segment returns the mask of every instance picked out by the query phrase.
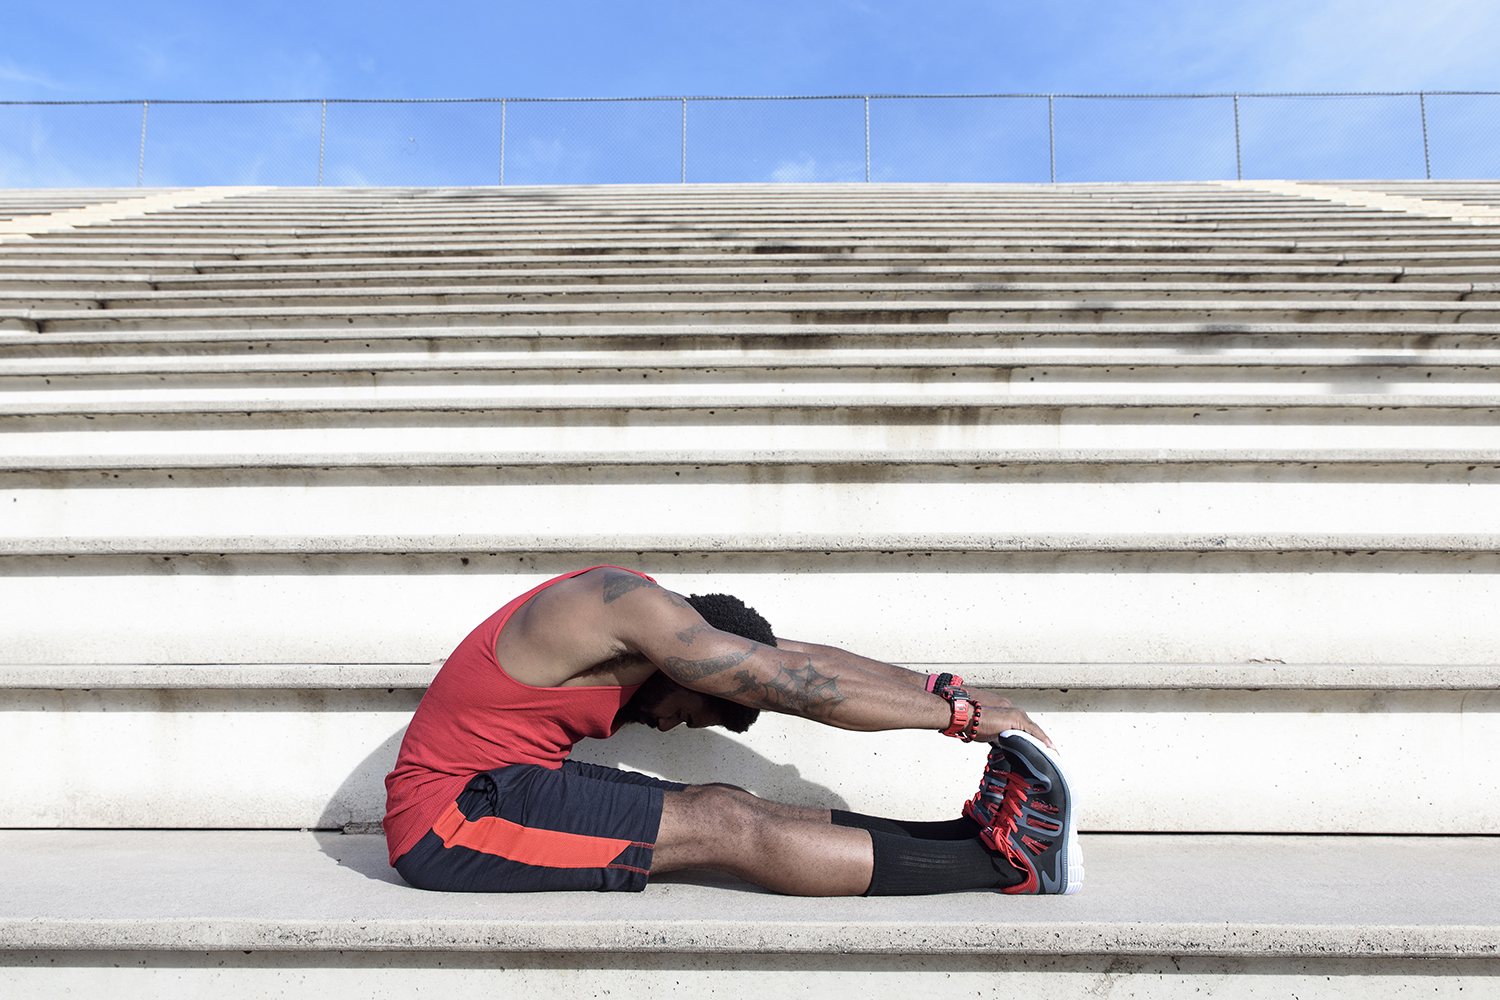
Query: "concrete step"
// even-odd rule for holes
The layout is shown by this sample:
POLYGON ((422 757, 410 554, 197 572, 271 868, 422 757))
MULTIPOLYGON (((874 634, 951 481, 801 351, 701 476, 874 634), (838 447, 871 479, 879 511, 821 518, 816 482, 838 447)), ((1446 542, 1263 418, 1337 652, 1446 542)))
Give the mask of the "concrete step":
POLYGON ((361 554, 577 551, 662 549, 785 553, 913 551, 932 552, 1485 552, 1495 550, 1497 469, 1450 466, 1418 469, 1343 465, 1326 472, 1312 466, 1203 468, 1190 474, 1171 466, 939 466, 908 463, 842 468, 785 465, 775 474, 738 464, 560 469, 541 458, 539 467, 430 469, 413 481, 376 470, 340 472, 246 467, 232 473, 187 470, 99 473, 7 474, 0 482, 8 516, 0 527, 0 552, 12 555, 361 554), (495 511, 504 511, 506 533, 495 532, 495 511))
POLYGON ((331 263, 359 264, 369 262, 382 267, 455 260, 471 266, 491 260, 510 261, 531 256, 542 261, 587 257, 604 264, 647 257, 698 260, 711 248, 725 265, 752 259, 761 265, 780 259, 864 261, 896 259, 987 260, 1024 258, 1030 262, 1062 257, 1118 263, 1166 257, 1191 260, 1194 256, 1241 260, 1250 248, 1262 256, 1280 256, 1282 264, 1324 260, 1421 266, 1455 265, 1496 259, 1494 241, 1478 241, 1470 227, 1453 240, 1274 240, 1251 244, 1235 239, 1182 240, 1164 237, 1154 240, 1053 239, 1040 244, 1035 239, 993 240, 957 246, 951 241, 865 243, 717 240, 711 244, 634 246, 577 240, 500 244, 458 237, 445 243, 378 240, 373 246, 344 244, 323 247, 207 244, 146 246, 134 244, 69 244, 48 238, 0 246, 0 265, 6 271, 82 265, 160 269, 180 267, 250 270, 259 267, 321 267, 331 263))
POLYGON ((1419 987, 1435 997, 1483 996, 1496 989, 1495 914, 1500 911, 1500 847, 1493 838, 1084 836, 1088 873, 1083 893, 1066 897, 1007 897, 995 894, 831 900, 770 896, 737 881, 691 873, 659 877, 642 894, 470 896, 418 892, 396 883, 379 837, 308 833, 15 831, 0 834, 0 870, 10 888, 0 906, 0 986, 20 996, 62 996, 67 991, 244 996, 308 987, 383 998, 473 986, 522 996, 568 992, 632 997, 721 995, 724 984, 809 998, 852 987, 877 998, 966 989, 1050 998, 1098 996, 1305 995, 1393 998, 1419 987), (1410 874, 1413 863, 1463 879, 1463 892, 1441 892, 1410 874))
POLYGON ((654 334, 661 324, 730 328, 741 334, 758 332, 756 326, 791 324, 807 327, 836 324, 860 324, 875 327, 920 323, 988 328, 984 332, 1007 332, 995 325, 1114 324, 1144 328, 1173 324, 1367 323, 1424 327, 1493 326, 1500 321, 1500 300, 1455 302, 1387 300, 1340 301, 1315 297, 1259 300, 1225 298, 1196 300, 1027 298, 1007 301, 944 299, 895 302, 847 301, 794 302, 780 301, 565 303, 558 302, 304 305, 97 309, 0 307, 0 332, 130 331, 231 329, 244 335, 257 329, 371 327, 504 329, 519 326, 599 325, 647 326, 654 334))
POLYGON ((140 195, 140 189, 52 189, 34 190, 0 189, 0 222, 18 219, 29 219, 54 213, 116 201, 140 195))
POLYGON ((755 228, 758 240, 808 240, 850 242, 946 238, 962 241, 1032 237, 1043 243, 1054 238, 1147 238, 1170 235, 1174 239, 1239 236, 1251 241, 1292 237, 1333 238, 1354 236, 1491 240, 1495 237, 1457 220, 1367 210, 1339 212, 1318 211, 1244 217, 1190 217, 1122 212, 1117 216, 1021 215, 987 218, 967 210, 950 218, 918 212, 907 218, 884 218, 876 214, 820 220, 802 217, 748 218, 730 215, 664 220, 615 216, 588 219, 571 212, 553 222, 505 213, 486 217, 469 212, 446 219, 336 221, 317 225, 240 224, 230 220, 190 220, 172 215, 132 219, 56 237, 48 242, 134 241, 149 245, 216 242, 227 245, 297 243, 315 247, 330 243, 363 242, 382 237, 398 240, 488 237, 502 243, 518 240, 634 240, 682 244, 743 235, 744 229, 755 228))
POLYGON ((232 472, 201 470, 0 474, 0 552, 12 554, 357 553, 515 551, 540 542, 559 552, 605 545, 749 551, 1027 551, 1491 551, 1500 535, 1500 469, 1448 465, 1438 468, 1233 466, 1189 470, 1159 466, 995 466, 872 465, 837 470, 823 466, 784 466, 775 473, 753 465, 639 466, 611 471, 579 467, 431 469, 408 478, 379 470, 256 469, 249 463, 232 472), (505 531, 496 532, 496 511, 504 511, 505 531))
POLYGON ((1078 280, 1267 280, 1400 281, 1493 276, 1498 266, 1493 253, 1463 251, 1454 259, 1471 263, 1444 263, 1448 256, 1406 255, 1369 251, 1354 254, 1307 251, 1231 252, 1155 252, 1148 250, 1099 248, 1080 261, 1077 253, 1015 252, 951 252, 940 256, 898 252, 877 252, 853 245, 846 253, 757 252, 753 264, 739 253, 613 254, 473 254, 459 257, 404 255, 393 258, 376 254, 273 260, 248 260, 184 257, 178 260, 153 259, 148 269, 123 260, 1 256, 6 282, 41 282, 99 277, 105 288, 110 280, 153 283, 286 281, 290 287, 318 277, 405 275, 516 277, 528 281, 532 275, 629 280, 655 273, 672 280, 690 280, 701 275, 718 281, 821 274, 916 280, 928 275, 959 280, 968 276, 1043 281, 1066 277, 1078 280))
POLYGON ((445 655, 462 635, 513 595, 561 571, 605 563, 640 568, 684 593, 731 592, 760 608, 787 635, 830 642, 896 661, 1245 662, 1249 661, 1480 664, 1500 661, 1500 625, 1489 611, 1500 599, 1500 555, 1468 541, 1447 550, 1200 551, 1208 546, 1150 551, 1147 540, 1133 551, 1092 547, 985 551, 986 538, 960 551, 782 546, 747 550, 729 537, 671 537, 657 551, 603 545, 592 553, 545 537, 512 538, 513 547, 425 552, 302 551, 12 555, 0 560, 0 597, 12 613, 2 657, 12 663, 422 661, 445 655))
POLYGON ((283 408, 250 412, 108 415, 81 412, 69 415, 0 417, 0 459, 8 471, 97 470, 108 475, 129 469, 341 468, 664 467, 672 470, 745 464, 755 467, 828 466, 845 470, 869 466, 999 465, 1158 466, 1166 468, 1274 463, 1349 466, 1494 465, 1500 458, 1500 433, 1491 410, 1475 407, 1389 408, 1374 401, 1365 407, 1304 405, 1295 408, 1126 406, 1083 411, 1069 406, 978 407, 953 415, 934 409, 921 420, 896 407, 723 410, 520 409, 503 411, 391 410, 372 420, 367 406, 297 413, 283 408))
MULTIPOLYGON (((1092 831, 1479 834, 1500 829, 1500 738, 1496 666, 1425 664, 947 663, 912 663, 914 670, 957 670, 973 684, 1004 691, 1036 717, 1062 748, 1083 829, 1092 831), (1391 773, 1422 773, 1421 788, 1393 796, 1391 773)), ((255 663, 210 665, 80 663, 72 666, 21 664, 0 669, 0 751, 12 765, 0 779, 0 828, 359 828, 378 823, 384 811, 384 783, 407 723, 435 666, 424 664, 255 663)), ((913 818, 949 818, 976 788, 984 751, 925 732, 847 733, 786 716, 765 715, 748 733, 630 728, 607 741, 585 741, 574 753, 580 759, 692 782, 726 781, 781 801, 913 818), (882 768, 886 780, 869 781, 871 764, 882 768)), ((780 629, 782 608, 760 603, 780 629)), ((241 648, 228 628, 221 637, 226 648, 241 648)), ((129 649, 129 635, 115 635, 115 649, 129 649)))
MULTIPOLYGON (((1255 661, 1247 663, 909 663, 904 666, 923 673, 945 670, 973 679, 975 684, 1018 689, 1149 691, 1478 691, 1500 687, 1500 664, 1289 664, 1277 661, 1255 661)), ((133 663, 9 664, 0 673, 0 689, 75 690, 270 690, 274 691, 404 689, 422 691, 431 683, 444 660, 415 663, 133 663)))
POLYGON ((1234 284, 1155 281, 1151 283, 972 282, 882 283, 877 282, 764 282, 752 283, 680 283, 581 285, 571 283, 504 285, 489 283, 344 287, 118 291, 112 294, 83 294, 78 290, 10 289, 5 296, 6 310, 103 310, 130 311, 259 306, 345 306, 362 311, 377 306, 550 304, 562 301, 585 313, 596 303, 816 303, 838 308, 854 303, 980 302, 1029 311, 1048 310, 1050 302, 1067 301, 1087 310, 1138 302, 1144 310, 1161 311, 1169 299, 1182 303, 1202 303, 1206 309, 1222 309, 1226 301, 1243 300, 1252 313, 1267 308, 1304 310, 1309 300, 1346 305, 1382 303, 1382 308, 1419 309, 1426 303, 1461 304, 1461 308, 1500 300, 1500 282, 1406 282, 1399 285, 1246 282, 1234 284))
POLYGON ((1450 201, 1490 207, 1500 207, 1500 186, 1493 182, 1457 180, 1389 180, 1385 181, 1346 181, 1336 182, 1338 187, 1443 201, 1450 201))
POLYGON ((1500 406, 1500 390, 1494 373, 1429 369, 1390 379, 1344 371, 1324 373, 1320 382, 1303 382, 1304 370, 1271 370, 1258 382, 1193 381, 1191 372, 1168 373, 1183 380, 1110 380, 1111 371, 1075 373, 1072 383, 1061 373, 1018 373, 1028 381, 1018 383, 989 372, 990 378, 958 379, 958 371, 922 370, 916 378, 903 378, 900 370, 869 371, 866 382, 847 369, 820 381, 816 369, 773 383, 727 374, 715 378, 692 372, 677 380, 658 372, 637 372, 640 381, 623 383, 614 377, 576 377, 567 384, 497 375, 493 380, 391 373, 377 380, 364 375, 311 377, 304 374, 180 378, 164 387, 162 376, 69 378, 0 379, 0 416, 255 413, 308 414, 343 411, 400 413, 683 409, 697 411, 861 409, 1074 409, 1229 406, 1257 408, 1475 408, 1489 413, 1500 406))
POLYGON ((1166 224, 1157 230, 1148 227, 1058 226, 1054 231, 1038 231, 1030 227, 988 231, 968 230, 937 234, 927 227, 862 234, 846 230, 824 233, 791 228, 746 234, 706 228, 696 240, 673 233, 643 234, 630 227, 619 230, 534 232, 500 227, 490 234, 459 227, 447 235, 413 227, 405 233, 308 234, 300 237, 248 234, 237 239, 214 233, 145 236, 117 232, 109 224, 42 236, 5 247, 6 261, 70 255, 109 257, 197 256, 294 257, 377 252, 391 258, 416 252, 701 253, 710 247, 722 253, 794 252, 820 254, 852 252, 856 246, 881 253, 896 251, 942 254, 953 251, 1087 251, 1098 249, 1266 250, 1272 248, 1329 252, 1365 250, 1442 252, 1493 250, 1499 237, 1489 228, 1427 219, 1416 222, 1373 220, 1367 225, 1346 224, 1231 231, 1210 227, 1196 234, 1166 224))
POLYGON ((171 292, 207 294, 222 289, 270 293, 311 287, 351 294, 360 289, 379 293, 389 288, 453 285, 463 289, 534 287, 601 294, 618 286, 635 287, 639 282, 675 286, 678 292, 729 287, 737 290, 760 289, 772 281, 791 288, 821 283, 842 288, 929 291, 940 285, 1010 282, 999 286, 1139 293, 1166 285, 1220 293, 1297 291, 1312 294, 1463 294, 1492 286, 1500 265, 1440 268, 1385 266, 1291 264, 1227 265, 1043 265, 1023 261, 938 265, 908 263, 821 265, 790 259, 774 266, 676 265, 655 257, 630 266, 582 266, 584 260, 561 258, 543 265, 521 267, 516 260, 489 259, 483 268, 433 264, 424 268, 366 262, 366 267, 305 267, 299 272, 209 268, 206 273, 96 268, 65 271, 0 273, 0 289, 16 297, 34 298, 33 290, 47 290, 55 300, 68 291, 86 292, 110 302, 119 293, 171 292))
POLYGON ((673 336, 674 343, 643 345, 635 338, 621 338, 616 345, 601 331, 599 337, 557 337, 550 343, 518 338, 420 338, 384 336, 353 339, 276 338, 269 340, 154 341, 147 339, 41 335, 0 344, 0 377, 25 385, 17 376, 165 375, 366 372, 548 372, 557 380, 586 372, 629 372, 630 381, 644 373, 689 372, 905 369, 909 374, 933 369, 1023 371, 1048 377, 1053 370, 1121 369, 1156 374, 1179 368, 1201 373, 1217 370, 1227 383, 1244 371, 1294 367, 1301 374, 1361 369, 1368 373, 1500 366, 1500 352, 1484 336, 1451 335, 1439 351, 1403 344, 1399 337, 1380 343, 1369 337, 1320 338, 1326 343, 1244 343, 1212 350, 1143 338, 1054 336, 1029 344, 1022 338, 926 335, 884 338, 837 335, 819 338, 814 349, 745 340, 715 344, 710 337, 673 336))

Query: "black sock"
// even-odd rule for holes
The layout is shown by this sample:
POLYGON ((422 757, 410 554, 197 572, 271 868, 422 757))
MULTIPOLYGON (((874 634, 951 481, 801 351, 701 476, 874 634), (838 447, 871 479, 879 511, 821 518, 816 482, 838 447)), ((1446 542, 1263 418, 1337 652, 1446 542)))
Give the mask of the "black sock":
POLYGON ((966 816, 947 821, 931 822, 899 821, 841 810, 833 809, 831 813, 833 824, 925 840, 953 841, 968 840, 978 836, 979 825, 966 816))
POLYGON ((874 863, 871 884, 865 895, 873 896, 930 894, 980 889, 1002 889, 1020 883, 1025 876, 1002 855, 986 847, 977 839, 944 841, 920 839, 871 830, 874 863))

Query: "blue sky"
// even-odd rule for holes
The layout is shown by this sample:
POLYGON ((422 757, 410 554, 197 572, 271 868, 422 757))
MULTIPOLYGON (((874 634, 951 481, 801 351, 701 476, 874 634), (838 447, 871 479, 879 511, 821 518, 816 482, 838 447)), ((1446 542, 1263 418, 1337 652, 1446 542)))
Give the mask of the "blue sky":
POLYGON ((13 100, 145 98, 731 95, 868 92, 1127 91, 1338 89, 1499 89, 1500 5, 1490 0, 1133 0, 1054 2, 1003 0, 630 0, 554 0, 550 3, 264 2, 249 4, 7 0, 0 8, 0 96, 13 100))
MULTIPOLYGON (((1500 5, 1491 0, 1079 0, 1069 3, 1005 0, 653 0, 526 3, 263 2, 256 4, 4 0, 0 13, 0 101, 293 98, 577 97, 897 93, 1500 90, 1500 5)), ((152 105, 146 156, 140 156, 141 110, 128 108, 57 110, 0 107, 0 186, 103 184, 316 183, 322 135, 325 184, 495 183, 499 179, 501 122, 497 106, 408 109, 330 104, 326 132, 314 106, 205 109, 152 105)), ((880 102, 871 108, 872 180, 1047 180, 1050 172, 1046 102, 880 102)), ((1058 180, 1204 179, 1236 176, 1233 110, 1229 102, 1072 102, 1058 102, 1055 125, 1058 180)), ((1241 102, 1245 177, 1421 177, 1426 169, 1417 101, 1406 99, 1241 102)), ((670 105, 512 105, 506 120, 506 183, 676 181, 681 171, 681 111, 670 105)), ((690 180, 864 180, 863 108, 860 103, 702 104, 690 108, 690 180)), ((1500 176, 1500 98, 1428 101, 1433 176, 1500 176)))

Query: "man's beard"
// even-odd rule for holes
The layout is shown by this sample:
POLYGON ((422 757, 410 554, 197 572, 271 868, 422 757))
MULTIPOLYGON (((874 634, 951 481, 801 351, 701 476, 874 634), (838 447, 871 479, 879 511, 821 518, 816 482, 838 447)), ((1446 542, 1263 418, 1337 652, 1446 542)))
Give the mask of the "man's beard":
MULTIPOLYGON (((615 731, 629 723, 637 723, 657 728, 658 718, 655 712, 669 696, 684 688, 662 672, 658 671, 650 675, 625 704, 618 710, 612 727, 615 731)), ((712 724, 737 733, 744 733, 758 717, 760 711, 713 695, 704 695, 707 707, 713 710, 719 721, 712 724)))
POLYGON ((654 713, 668 697, 681 686, 660 671, 651 674, 632 695, 630 699, 618 710, 614 720, 613 728, 617 729, 628 723, 637 723, 655 728, 657 724, 657 717, 654 713))

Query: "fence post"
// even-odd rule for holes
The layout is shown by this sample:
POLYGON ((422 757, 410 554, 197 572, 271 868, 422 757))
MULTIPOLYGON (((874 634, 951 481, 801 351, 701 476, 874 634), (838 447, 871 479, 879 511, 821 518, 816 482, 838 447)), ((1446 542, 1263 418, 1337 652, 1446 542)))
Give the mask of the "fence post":
POLYGON ((1054 95, 1048 94, 1049 148, 1050 181, 1056 184, 1055 128, 1054 105, 1054 95))
POLYGON ((1420 110, 1424 153, 1424 160, 1426 179, 1430 181, 1431 175, 1429 145, 1427 121, 1425 110, 1425 92, 1419 92, 1419 106, 1420 110))
POLYGON ((323 186, 324 164, 326 136, 326 115, 327 99, 321 101, 321 115, 318 169, 318 187, 323 186))
POLYGON ((145 150, 147 123, 147 117, 149 106, 149 101, 143 101, 143 109, 139 153, 137 187, 141 187, 143 183, 144 155, 145 150))
POLYGON ((1238 97, 1237 92, 1233 97, 1234 130, 1235 136, 1236 162, 1236 170, 1237 180, 1242 180, 1241 136, 1238 97))
POLYGON ((687 98, 683 97, 681 101, 681 173, 680 182, 686 184, 686 159, 687 137, 687 98))
POLYGON ((507 103, 506 99, 502 99, 501 104, 500 158, 499 159, 499 185, 504 187, 505 159, 506 133, 506 119, 507 103))
POLYGON ((869 183, 871 178, 870 161, 870 96, 864 95, 864 127, 865 149, 865 181, 869 183))

